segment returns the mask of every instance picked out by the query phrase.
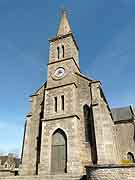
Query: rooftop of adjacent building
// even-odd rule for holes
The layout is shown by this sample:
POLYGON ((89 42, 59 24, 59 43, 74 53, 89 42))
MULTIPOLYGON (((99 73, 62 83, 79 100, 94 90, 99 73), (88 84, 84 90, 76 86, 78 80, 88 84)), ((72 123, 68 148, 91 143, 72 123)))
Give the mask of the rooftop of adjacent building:
POLYGON ((120 122, 129 121, 133 121, 135 116, 135 108, 130 105, 130 106, 116 108, 112 108, 111 110, 114 121, 115 122, 120 122))
POLYGON ((0 167, 5 168, 11 168, 5 164, 7 164, 7 163, 11 165, 13 162, 15 164, 15 168, 18 168, 20 163, 20 159, 13 154, 11 153, 7 154, 9 155, 0 155, 0 167))

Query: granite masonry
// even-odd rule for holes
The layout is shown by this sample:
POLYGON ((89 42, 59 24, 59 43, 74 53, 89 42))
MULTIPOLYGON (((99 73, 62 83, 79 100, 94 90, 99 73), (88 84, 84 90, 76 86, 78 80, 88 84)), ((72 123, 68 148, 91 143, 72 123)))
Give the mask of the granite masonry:
POLYGON ((54 180, 85 179, 87 174, 87 179, 98 180, 122 180, 135 179, 135 168, 134 164, 135 144, 135 119, 134 110, 131 106, 122 108, 111 109, 104 95, 100 81, 89 78, 84 75, 80 72, 79 61, 79 48, 73 33, 72 32, 65 12, 63 12, 58 30, 56 36, 49 40, 50 46, 49 52, 48 75, 47 81, 30 97, 31 105, 31 109, 26 118, 22 151, 22 157, 18 176, 3 177, 0 179, 15 180, 54 180))

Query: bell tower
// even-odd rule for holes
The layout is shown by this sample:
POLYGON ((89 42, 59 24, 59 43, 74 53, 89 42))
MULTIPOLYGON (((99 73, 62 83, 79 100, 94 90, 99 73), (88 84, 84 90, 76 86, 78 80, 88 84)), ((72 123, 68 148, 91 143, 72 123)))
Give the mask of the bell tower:
POLYGON ((68 21, 67 16, 65 11, 63 11, 57 33, 55 37, 49 40, 50 44, 49 57, 47 86, 45 92, 44 119, 42 119, 42 133, 41 152, 41 156, 39 168, 39 174, 50 174, 64 173, 77 174, 81 172, 83 168, 81 164, 80 154, 74 149, 80 145, 79 138, 78 124, 79 118, 76 111, 77 105, 76 97, 77 91, 77 86, 75 78, 76 78, 75 73, 80 72, 79 66, 78 53, 79 50, 68 21))
POLYGON ((67 16, 65 11, 62 12, 61 20, 59 25, 58 30, 55 37, 49 40, 50 44, 49 56, 48 73, 48 84, 47 82, 48 87, 57 86, 57 84, 61 84, 70 83, 72 78, 71 77, 73 72, 80 72, 78 55, 79 53, 79 49, 78 47, 70 26, 68 21, 67 16), (55 81, 58 80, 60 80, 61 78, 61 81, 57 82, 55 81), (68 78, 65 77, 68 75, 68 78))

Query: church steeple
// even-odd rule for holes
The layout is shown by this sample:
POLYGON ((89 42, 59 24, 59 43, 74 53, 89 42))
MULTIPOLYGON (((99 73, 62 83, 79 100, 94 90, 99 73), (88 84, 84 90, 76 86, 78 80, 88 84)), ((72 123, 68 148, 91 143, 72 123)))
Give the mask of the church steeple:
POLYGON ((71 29, 68 21, 67 16, 65 11, 62 12, 61 20, 59 25, 58 30, 55 37, 49 40, 50 43, 49 56, 48 72, 48 76, 47 87, 49 88, 54 86, 58 86, 58 84, 72 83, 71 82, 73 78, 72 76, 74 73, 75 72, 80 72, 79 63, 79 50, 73 34, 71 31, 71 29))
POLYGON ((58 36, 67 35, 65 34, 71 33, 71 29, 67 18, 67 14, 65 10, 62 10, 61 20, 58 28, 57 35, 58 36))

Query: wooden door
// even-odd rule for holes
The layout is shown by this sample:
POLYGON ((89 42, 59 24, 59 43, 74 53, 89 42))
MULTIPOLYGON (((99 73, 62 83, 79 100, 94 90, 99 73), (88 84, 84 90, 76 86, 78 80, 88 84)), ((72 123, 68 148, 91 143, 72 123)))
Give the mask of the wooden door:
POLYGON ((57 173, 59 174, 64 173, 66 172, 67 156, 67 142, 66 137, 63 131, 59 129, 53 134, 52 139, 52 145, 51 162, 51 167, 52 173, 56 174, 57 173))

